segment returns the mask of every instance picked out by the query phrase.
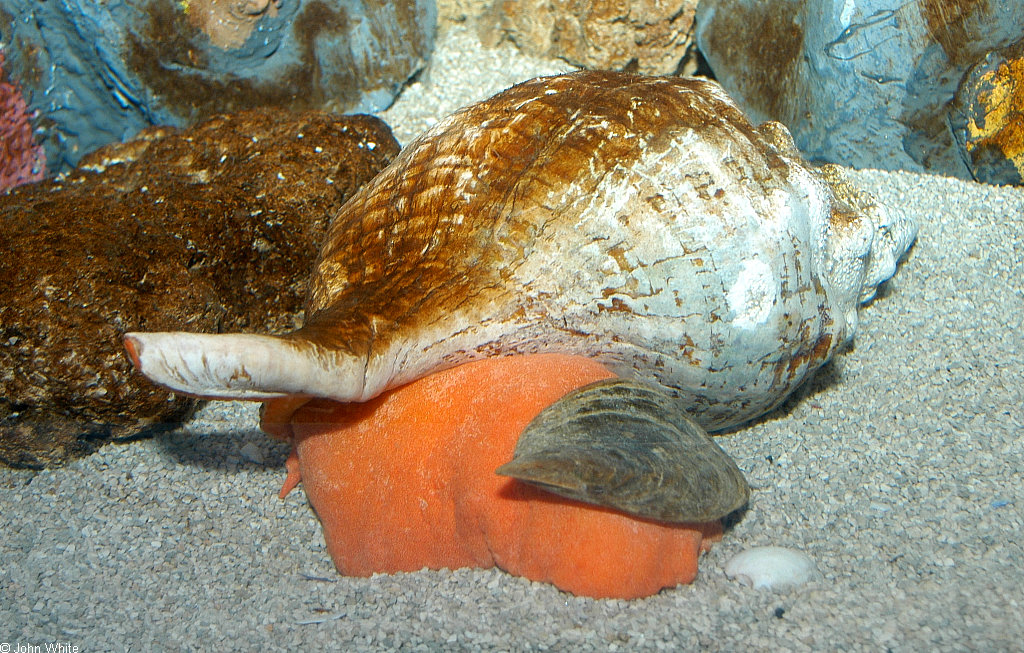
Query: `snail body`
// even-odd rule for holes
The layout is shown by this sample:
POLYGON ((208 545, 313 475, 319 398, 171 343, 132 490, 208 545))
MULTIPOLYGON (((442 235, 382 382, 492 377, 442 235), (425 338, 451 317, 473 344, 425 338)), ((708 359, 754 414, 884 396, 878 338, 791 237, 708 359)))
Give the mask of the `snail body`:
POLYGON ((889 277, 916 234, 915 224, 848 185, 837 167, 812 168, 803 162, 783 125, 752 126, 715 82, 603 72, 582 72, 531 80, 445 118, 412 144, 347 203, 333 221, 312 277, 304 327, 286 336, 168 333, 128 334, 125 342, 137 369, 162 386, 202 397, 265 400, 264 429, 296 442, 295 423, 309 424, 311 414, 292 420, 308 401, 366 402, 454 367, 496 357, 569 356, 597 363, 617 378, 584 384, 541 411, 520 434, 512 457, 497 472, 571 499, 662 522, 685 523, 714 521, 744 504, 750 492, 738 468, 704 432, 728 428, 768 412, 854 335, 858 307, 889 277))

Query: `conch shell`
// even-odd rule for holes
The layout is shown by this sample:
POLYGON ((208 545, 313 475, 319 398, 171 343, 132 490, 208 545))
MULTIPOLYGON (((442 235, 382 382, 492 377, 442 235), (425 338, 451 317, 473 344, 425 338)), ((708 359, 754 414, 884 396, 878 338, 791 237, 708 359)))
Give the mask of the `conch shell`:
POLYGON ((530 80, 447 118, 411 145, 343 207, 333 222, 312 279, 305 325, 287 336, 127 333, 125 344, 137 368, 162 386, 203 397, 266 400, 262 427, 294 444, 283 495, 301 480, 325 528, 329 550, 340 571, 351 574, 492 564, 590 596, 637 597, 694 578, 699 551, 721 531, 716 521, 746 503, 750 490, 739 469, 705 432, 737 425, 772 408, 854 335, 858 305, 871 298, 915 237, 914 224, 846 184, 838 167, 808 168, 780 123, 752 127, 717 84, 694 79, 585 72, 530 80))
POLYGON ((679 401, 705 430, 725 429, 765 413, 779 402, 855 334, 858 305, 870 299, 916 236, 913 222, 848 185, 837 167, 811 168, 802 161, 787 130, 777 122, 753 127, 717 84, 699 79, 637 76, 610 72, 582 72, 531 80, 449 116, 416 141, 345 205, 333 222, 312 279, 304 327, 286 336, 171 333, 127 334, 127 343, 139 370, 169 389, 205 397, 262 400, 292 396, 361 402, 430 373, 486 357, 549 352, 574 354, 599 361, 619 376, 647 380, 679 401))

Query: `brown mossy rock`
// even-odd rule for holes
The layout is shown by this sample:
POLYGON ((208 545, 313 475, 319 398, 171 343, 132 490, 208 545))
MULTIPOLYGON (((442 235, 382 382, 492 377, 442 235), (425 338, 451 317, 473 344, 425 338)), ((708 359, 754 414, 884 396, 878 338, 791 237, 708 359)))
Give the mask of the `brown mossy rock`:
POLYGON ((159 389, 134 373, 120 343, 124 332, 132 330, 244 331, 283 332, 299 323, 308 276, 329 220, 349 197, 397 154, 399 147, 385 124, 371 116, 341 116, 317 112, 292 113, 267 109, 220 116, 189 129, 151 128, 129 143, 110 145, 82 159, 79 167, 61 179, 17 188, 0 199, 0 460, 12 466, 44 467, 89 453, 105 442, 135 437, 159 427, 176 424, 194 408, 194 401, 159 389))
POLYGON ((587 69, 628 70, 645 74, 672 74, 679 68, 692 41, 697 0, 492 0, 481 24, 481 38, 484 43, 493 45, 504 37, 510 38, 521 50, 535 56, 555 56, 587 69))

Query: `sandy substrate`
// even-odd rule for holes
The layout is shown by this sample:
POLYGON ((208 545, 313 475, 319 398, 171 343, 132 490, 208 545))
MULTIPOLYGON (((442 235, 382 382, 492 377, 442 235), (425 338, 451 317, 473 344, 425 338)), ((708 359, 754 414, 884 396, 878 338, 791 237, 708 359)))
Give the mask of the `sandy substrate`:
MULTIPOLYGON (((915 217, 921 226, 917 244, 895 278, 862 314, 855 347, 841 355, 780 410, 722 440, 755 488, 748 512, 702 560, 697 582, 636 602, 586 600, 494 570, 427 571, 366 579, 339 578, 325 550, 318 523, 300 490, 279 501, 286 449, 259 433, 251 404, 209 404, 187 428, 149 441, 110 447, 61 469, 36 473, 0 470, 0 643, 69 642, 83 650, 300 650, 304 648, 441 650, 520 649, 636 650, 672 649, 824 651, 1019 650, 1024 637, 1022 578, 1024 523, 1024 192, 919 175, 865 172, 854 175, 861 184, 915 217), (769 543, 809 553, 823 573, 820 581, 785 591, 755 591, 725 578, 722 568, 728 557, 748 547, 769 543)), ((508 48, 478 53, 475 38, 457 28, 444 35, 432 67, 385 116, 403 142, 449 110, 536 74, 565 69, 559 62, 529 60, 508 48)))

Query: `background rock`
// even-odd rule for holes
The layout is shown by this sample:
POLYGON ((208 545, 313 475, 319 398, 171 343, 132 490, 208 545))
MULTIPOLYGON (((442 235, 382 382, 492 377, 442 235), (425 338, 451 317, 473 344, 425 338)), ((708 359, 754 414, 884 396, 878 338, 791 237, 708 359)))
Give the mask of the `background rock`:
POLYGON ((693 23, 697 0, 493 0, 488 15, 481 27, 482 40, 493 45, 504 36, 511 38, 525 53, 536 56, 558 56, 575 65, 591 69, 627 69, 646 74, 671 74, 677 70, 692 40, 693 23))
POLYGON ((959 154, 967 165, 973 178, 984 183, 1024 185, 1024 38, 1013 45, 990 53, 968 71, 961 82, 951 109, 949 123, 959 154))
POLYGON ((436 25, 435 0, 217 0, 120 0, 114 3, 91 0, 0 0, 0 41, 8 45, 7 56, 11 76, 21 84, 30 111, 40 112, 33 125, 42 137, 50 170, 58 172, 76 164, 80 157, 102 145, 131 138, 144 127, 154 125, 185 126, 220 113, 261 106, 352 112, 372 112, 388 106, 404 83, 423 66, 432 49, 436 25), (212 9, 234 29, 212 29, 221 22, 207 18, 212 9))
POLYGON ((462 23, 468 21, 474 21, 478 19, 486 13, 492 0, 437 0, 437 6, 439 23, 447 22, 454 23, 462 23))
POLYGON ((918 0, 897 4, 883 0, 702 0, 697 13, 697 44, 720 82, 756 122, 775 118, 789 127, 799 148, 810 158, 864 168, 900 169, 970 178, 970 170, 958 152, 948 125, 950 104, 965 72, 991 51, 1008 45, 1024 35, 1024 3, 1019 0, 918 0))
POLYGON ((42 148, 35 143, 31 125, 29 121, 31 115, 17 85, 8 80, 4 67, 5 57, 0 51, 0 192, 12 187, 29 182, 41 180, 45 174, 45 155, 42 148))
POLYGON ((296 326, 304 301, 306 283, 329 218, 363 184, 396 155, 399 149, 385 124, 370 116, 334 116, 318 112, 292 113, 265 109, 218 117, 181 133, 169 128, 149 128, 136 141, 108 146, 83 159, 80 167, 62 179, 19 187, 0 199, 0 460, 12 465, 42 467, 87 453, 108 440, 133 437, 149 427, 182 419, 194 405, 192 400, 173 396, 134 374, 120 342, 128 330, 252 331, 283 332, 296 326))

